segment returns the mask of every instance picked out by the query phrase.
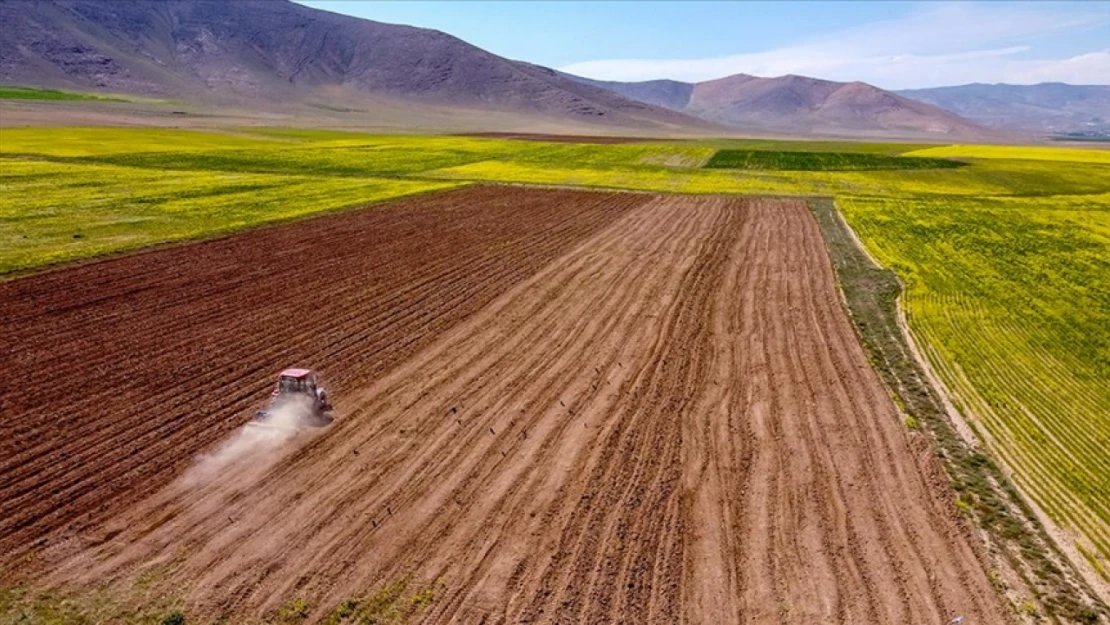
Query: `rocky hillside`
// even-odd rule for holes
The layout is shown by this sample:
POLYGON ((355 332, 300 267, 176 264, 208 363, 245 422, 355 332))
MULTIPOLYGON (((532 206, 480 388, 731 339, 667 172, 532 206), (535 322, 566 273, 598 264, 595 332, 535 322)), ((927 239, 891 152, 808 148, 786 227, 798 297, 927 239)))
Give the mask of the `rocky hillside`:
POLYGON ((656 128, 707 127, 706 123, 672 110, 628 99, 609 91, 569 79, 551 70, 504 59, 440 31, 374 22, 310 8, 284 0, 60 0, 8 1, 0 2, 0 19, 4 32, 0 40, 0 83, 98 90, 261 107, 329 98, 350 102, 368 94, 429 104, 529 113, 624 126, 656 128))
POLYGON ((951 138, 973 138, 990 134, 988 130, 951 112, 860 82, 844 83, 792 75, 769 78, 739 74, 696 84, 662 80, 628 83, 574 78, 586 84, 607 89, 621 95, 741 129, 756 131, 774 131, 799 135, 932 136, 951 138))
POLYGON ((947 109, 975 122, 989 127, 1049 133, 1097 136, 1110 136, 1110 85, 1072 85, 1061 83, 1045 83, 1034 85, 986 84, 978 83, 958 86, 900 91, 901 95, 947 109))

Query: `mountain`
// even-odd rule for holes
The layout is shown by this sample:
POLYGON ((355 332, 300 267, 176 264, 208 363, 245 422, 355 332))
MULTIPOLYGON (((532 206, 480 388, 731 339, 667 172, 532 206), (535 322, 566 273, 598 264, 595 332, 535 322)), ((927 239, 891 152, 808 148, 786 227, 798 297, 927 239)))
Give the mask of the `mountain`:
POLYGON ((284 0, 3 0, 0 4, 0 83, 97 90, 257 108, 310 104, 319 107, 358 106, 384 101, 524 114, 627 127, 659 129, 712 128, 709 124, 681 113, 626 98, 600 88, 569 79, 549 69, 502 58, 440 31, 370 21, 313 9, 284 0))
POLYGON ((958 86, 900 91, 901 95, 946 109, 988 127, 1039 132, 1110 135, 1110 85, 1072 85, 1060 83, 1043 83, 1035 85, 985 84, 976 83, 958 86))
POLYGON ((567 74, 563 75, 569 78, 587 84, 602 88, 635 100, 675 110, 683 110, 689 103, 695 84, 665 79, 636 82, 600 81, 567 74))
POLYGON ((972 138, 989 135, 990 131, 951 112, 861 82, 843 83, 792 75, 769 78, 738 74, 719 79, 696 83, 661 80, 638 82, 601 81, 566 75, 585 84, 603 88, 632 99, 690 114, 711 121, 750 131, 773 131, 803 135, 938 136, 948 138, 972 138))

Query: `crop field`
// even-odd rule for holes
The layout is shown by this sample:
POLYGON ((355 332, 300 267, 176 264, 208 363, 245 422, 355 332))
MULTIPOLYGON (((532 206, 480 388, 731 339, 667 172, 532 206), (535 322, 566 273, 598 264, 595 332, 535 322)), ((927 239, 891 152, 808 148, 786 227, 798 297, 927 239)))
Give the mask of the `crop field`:
POLYGON ((226 133, 158 129, 38 128, 3 130, 0 145, 0 275, 160 243, 224 234, 247 227, 380 201, 414 193, 444 189, 465 182, 431 178, 423 173, 471 163, 521 158, 526 163, 581 163, 595 167, 642 167, 653 170, 699 166, 713 151, 708 148, 659 144, 586 146, 458 137, 381 136, 350 133, 265 129, 226 133))
MULTIPOLYGON (((849 144, 845 142, 779 142, 755 141, 577 144, 467 137, 394 136, 297 129, 253 129, 228 132, 205 132, 162 129, 29 128, 3 130, 0 148, 0 240, 0 274, 163 242, 225 233, 245 227, 475 181, 557 185, 683 193, 912 198, 920 197, 1099 194, 1110 191, 1106 176, 1110 167, 1093 156, 1097 150, 1060 150, 1087 159, 1068 163, 1017 158, 972 159, 966 167, 902 171, 886 169, 888 161, 961 163, 929 157, 933 149, 911 144, 849 144), (772 169, 733 170, 702 167, 708 162, 724 158, 738 149, 772 169), (825 167, 820 158, 830 162, 852 160, 851 171, 804 171, 793 168, 825 167), (816 148, 837 150, 829 157, 814 157, 816 148)), ((953 146, 953 156, 974 157, 965 146, 953 146)), ((1050 148, 1010 148, 1016 156, 1050 148)))
POLYGON ((941 158, 888 156, 883 154, 844 152, 822 152, 720 149, 710 158, 705 166, 713 168, 792 171, 846 171, 895 169, 926 169, 953 168, 965 166, 963 162, 941 158))
POLYGON ((443 146, 384 142, 370 145, 282 146, 279 150, 274 148, 176 152, 153 152, 91 156, 81 161, 147 169, 297 174, 338 177, 393 176, 462 164, 473 161, 494 159, 515 153, 514 146, 477 144, 443 146))
POLYGON ((13 366, 33 376, 24 387, 0 390, 16 416, 2 442, 2 496, 16 513, 0 519, 0 570, 40 570, 47 583, 129 595, 167 588, 192 622, 280 620, 292 611, 311 621, 368 622, 418 616, 423 622, 495 621, 627 622, 937 623, 959 614, 975 624, 1002 622, 1004 609, 948 497, 931 485, 944 477, 929 452, 905 435, 893 403, 871 369, 841 306, 819 229, 803 201, 679 197, 474 186, 223 238, 72 267, 0 284, 0 312, 10 325, 13 366), (271 445, 212 447, 247 420, 279 363, 296 362, 321 369, 339 406, 333 425, 271 445))
POLYGON ((1110 473, 1107 462, 1110 439, 1110 259, 1110 199, 1105 195, 1089 196, 1010 197, 951 200, 902 200, 855 198, 840 200, 841 209, 880 262, 895 269, 907 285, 904 304, 910 327, 946 386, 951 388, 993 450, 1012 469, 1018 485, 1070 534, 1080 551, 1104 577, 1110 560, 1110 473))
MULTIPOLYGON (((909 331, 975 432, 1095 577, 1110 585, 1110 301, 1110 164, 1105 151, 1067 148, 745 140, 584 143, 460 136, 413 136, 264 128, 193 131, 164 129, 0 128, 0 315, 6 322, 5 361, 35 376, 25 388, 1 387, 0 493, 21 512, 0 516, 0 580, 39 578, 77 592, 103 577, 110 601, 78 594, 67 620, 118 621, 115 602, 158 587, 204 621, 228 614, 282 623, 289 612, 336 624, 426 618, 428 622, 493 620, 754 622, 945 622, 964 614, 967 625, 1004 622, 969 533, 933 453, 884 392, 840 307, 827 257, 803 198, 830 196, 873 257, 899 274, 909 331), (183 477, 249 419, 277 367, 294 362, 320 368, 343 409, 332 428, 290 441, 235 480, 182 486, 183 477), (202 242, 119 255, 185 239, 202 242)), ((36 604, 36 596, 0 591, 0 620, 36 604)))
POLYGON ((97 95, 49 89, 4 85, 0 85, 0 99, 31 100, 57 100, 80 101, 125 101, 121 98, 114 98, 97 95))
POLYGON ((168 171, 31 160, 0 159, 0 274, 26 270, 44 265, 167 242, 224 234, 249 226, 290 219, 415 193, 452 187, 454 183, 411 180, 269 175, 214 171, 168 171))
POLYGON ((906 156, 925 157, 986 158, 991 159, 1036 160, 1084 162, 1110 164, 1110 150, 1051 147, 1027 147, 980 145, 951 145, 921 149, 905 152, 906 156))
POLYGON ((56 157, 76 157, 105 154, 159 151, 202 151, 227 148, 271 147, 275 149, 287 146, 290 142, 277 137, 271 139, 264 135, 254 136, 244 133, 221 133, 171 129, 77 128, 58 127, 54 128, 0 128, 0 156, 9 158, 22 156, 43 158, 56 157))

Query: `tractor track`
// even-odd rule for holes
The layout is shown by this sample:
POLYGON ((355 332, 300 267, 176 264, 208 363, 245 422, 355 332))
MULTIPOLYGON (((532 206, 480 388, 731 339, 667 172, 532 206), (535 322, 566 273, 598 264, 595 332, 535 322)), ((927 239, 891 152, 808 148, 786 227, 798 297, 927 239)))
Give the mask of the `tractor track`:
MULTIPOLYGON (((63 548, 43 550, 37 583, 67 587, 119 584, 155 568, 186 595, 192 620, 270 615, 293 597, 305 597, 316 622, 338 604, 400 580, 435 591, 435 600, 413 616, 423 623, 943 623, 962 615, 967 625, 993 625, 1009 619, 985 573, 936 461, 904 429, 843 312, 819 229, 803 202, 475 188, 394 203, 395 215, 352 214, 329 217, 333 227, 411 250, 409 261, 369 256, 375 245, 319 262, 328 297, 295 288, 272 315, 244 303, 277 287, 262 267, 223 290, 195 275, 204 269, 233 280, 236 266, 216 253, 179 253, 196 267, 180 279, 219 302, 193 309, 206 324, 241 305, 226 329, 189 341, 190 331, 166 332, 156 320, 177 318, 195 331, 187 297, 165 279, 166 257, 131 260, 148 282, 87 294, 123 321, 141 322, 144 336, 115 339, 144 355, 170 379, 189 371, 182 353, 229 362, 141 403, 142 386, 129 394, 146 412, 168 403, 155 425, 131 411, 79 433, 84 443, 50 443, 58 428, 19 422, 27 456, 0 464, 0 492, 23 496, 21 538, 69 536, 63 548), (201 485, 169 480, 187 469, 193 457, 242 423, 280 366, 295 361, 324 370, 341 412, 329 429, 306 434, 262 462, 251 460, 201 485), (33 504, 50 487, 87 504, 130 487, 138 490, 67 535, 74 511, 53 512, 33 504), (156 456, 131 457, 112 443, 148 440, 171 431, 158 454, 172 454, 148 485, 126 482, 156 456), (319 310, 318 332, 296 327, 275 344, 260 329, 301 310, 319 310), (91 464, 94 481, 74 463, 52 471, 62 451, 91 464), (209 401, 204 392, 214 384, 229 387, 226 401, 209 401)), ((303 238, 302 261, 337 235, 321 225, 320 235, 303 238)), ((0 286, 0 302, 31 325, 35 303, 15 307, 0 286)), ((94 325, 102 317, 77 304, 64 313, 94 325)), ((251 254, 274 230, 235 239, 251 254)), ((60 308, 71 300, 45 286, 41 291, 60 308)), ((77 377, 83 369, 59 362, 57 370, 77 377)), ((57 347, 72 360, 81 349, 57 347)))

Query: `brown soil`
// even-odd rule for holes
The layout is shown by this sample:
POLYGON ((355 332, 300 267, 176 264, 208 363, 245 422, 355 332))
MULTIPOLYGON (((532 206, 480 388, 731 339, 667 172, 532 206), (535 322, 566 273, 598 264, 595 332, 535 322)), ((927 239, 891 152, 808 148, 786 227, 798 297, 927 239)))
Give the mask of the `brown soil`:
POLYGON ((29 385, 55 388, 14 406, 23 446, 42 453, 3 465, 4 498, 14 484, 28 484, 22 504, 35 509, 40 497, 66 513, 25 516, 0 536, 51 536, 105 499, 100 483, 140 484, 142 468, 171 454, 176 460, 142 496, 188 467, 194 454, 241 422, 278 367, 294 363, 320 367, 336 384, 337 421, 263 454, 245 455, 213 477, 179 480, 142 500, 130 493, 116 518, 80 538, 85 547, 43 552, 51 564, 47 582, 66 585, 119 580, 163 564, 194 612, 209 617, 268 614, 295 596, 306 598, 316 621, 341 602, 402 578, 436 590, 436 599, 418 615, 426 622, 945 623, 962 614, 967 625, 998 624, 1008 619, 953 511, 950 493, 925 447, 911 444, 841 308, 819 229, 802 201, 660 198, 551 191, 470 189, 396 204, 391 208, 320 219, 300 235, 292 225, 215 243, 111 261, 136 264, 128 270, 78 268, 2 286, 3 313, 16 319, 18 355, 49 371, 29 385), (75 408, 98 425, 54 443, 62 426, 37 421, 75 408), (124 464, 123 477, 85 479, 90 497, 67 507, 54 466, 78 483, 87 475, 114 476, 124 464), (130 397, 99 411, 70 385, 95 384, 100 403, 121 383, 130 397), (140 427, 159 452, 138 463, 129 457, 140 427), (322 264, 287 281, 274 277, 275 269, 307 262, 322 264), (61 362, 25 355, 55 349, 61 362), (529 277, 493 280, 496 271, 529 277))
POLYGON ((466 136, 484 138, 493 138, 510 139, 527 141, 590 144, 619 144, 667 141, 667 139, 619 136, 579 135, 530 133, 496 132, 482 132, 478 133, 467 133, 460 136, 466 136))
POLYGON ((277 370, 292 364, 317 368, 336 396, 358 389, 419 350, 438 335, 633 206, 648 201, 645 197, 475 187, 272 228, 211 242, 119 258, 0 284, 0 313, 5 329, 0 361, 16 383, 0 385, 0 502, 0 574, 27 552, 88 528, 163 487, 201 452, 244 423, 266 396, 277 370))

